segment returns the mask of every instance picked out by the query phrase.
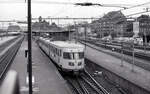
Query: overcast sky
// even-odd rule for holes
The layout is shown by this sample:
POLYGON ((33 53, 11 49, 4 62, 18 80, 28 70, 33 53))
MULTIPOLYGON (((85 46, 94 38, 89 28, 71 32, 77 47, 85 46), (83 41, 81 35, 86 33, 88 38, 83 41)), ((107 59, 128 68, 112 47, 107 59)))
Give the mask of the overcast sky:
MULTIPOLYGON (((130 5, 134 5, 141 4, 146 2, 150 2, 150 0, 32 0, 32 17, 40 17, 38 16, 47 17, 49 16, 54 17, 67 17, 65 16, 72 17, 99 17, 105 14, 110 11, 120 10, 121 8, 104 7, 94 6, 87 7, 71 5, 71 4, 53 4, 50 2, 65 2, 69 3, 86 2, 90 2, 104 4, 113 4, 130 5), (40 3, 38 3, 34 1, 43 1, 40 3)), ((13 20, 11 19, 20 20, 25 20, 27 15, 27 9, 26 5, 25 0, 0 0, 0 20, 13 20)), ((134 13, 141 11, 143 11, 144 7, 149 7, 150 5, 150 4, 143 7, 140 7, 127 10, 121 11, 126 15, 134 13)))

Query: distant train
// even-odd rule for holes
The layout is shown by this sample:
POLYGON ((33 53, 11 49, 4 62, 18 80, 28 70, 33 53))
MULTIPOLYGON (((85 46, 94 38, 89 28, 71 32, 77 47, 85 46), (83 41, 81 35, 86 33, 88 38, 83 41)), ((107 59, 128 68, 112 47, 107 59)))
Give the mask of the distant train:
POLYGON ((62 71, 69 72, 78 73, 82 72, 85 66, 84 59, 84 50, 85 50, 83 45, 76 43, 65 41, 51 41, 47 39, 40 37, 38 40, 38 44, 43 51, 55 62, 62 71))

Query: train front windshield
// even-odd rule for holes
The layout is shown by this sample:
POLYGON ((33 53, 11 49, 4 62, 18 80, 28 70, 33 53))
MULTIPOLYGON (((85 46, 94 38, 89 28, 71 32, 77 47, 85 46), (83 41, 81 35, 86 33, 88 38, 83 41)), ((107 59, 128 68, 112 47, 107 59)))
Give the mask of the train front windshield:
POLYGON ((68 52, 64 52, 63 54, 63 58, 66 59, 83 59, 84 57, 84 53, 82 52, 74 52, 70 53, 68 52))

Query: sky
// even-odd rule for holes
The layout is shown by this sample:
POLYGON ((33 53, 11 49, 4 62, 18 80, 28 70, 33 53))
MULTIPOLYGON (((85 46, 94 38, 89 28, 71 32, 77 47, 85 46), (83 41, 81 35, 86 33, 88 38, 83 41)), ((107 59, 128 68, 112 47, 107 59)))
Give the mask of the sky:
MULTIPOLYGON (((148 2, 150 2, 150 0, 32 0, 32 17, 37 18, 40 16, 45 17, 67 17, 65 16, 72 17, 100 17, 107 13, 111 11, 116 11, 122 9, 120 8, 109 7, 91 6, 88 7, 84 6, 76 6, 70 3, 88 2, 104 4, 116 4, 124 6, 128 6, 136 5, 148 2), (61 3, 62 1, 63 3, 63 4, 61 3), (57 5, 56 3, 57 1, 57 5), (67 3, 64 3, 65 2, 67 3), (68 3, 70 4, 67 4, 68 3)), ((0 20, 26 20, 27 14, 27 3, 25 3, 25 0, 0 0, 0 20)), ((122 10, 122 12, 126 15, 132 14, 135 13, 142 11, 144 11, 144 8, 149 7, 150 9, 150 4, 144 6, 130 9, 126 10, 122 10)))

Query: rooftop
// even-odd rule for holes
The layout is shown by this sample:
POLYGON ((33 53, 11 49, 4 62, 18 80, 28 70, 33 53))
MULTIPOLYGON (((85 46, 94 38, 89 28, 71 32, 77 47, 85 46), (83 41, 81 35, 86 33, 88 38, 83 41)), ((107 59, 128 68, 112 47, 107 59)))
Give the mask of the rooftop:
POLYGON ((69 41, 50 41, 51 44, 62 48, 84 48, 84 46, 78 43, 73 42, 69 41))

